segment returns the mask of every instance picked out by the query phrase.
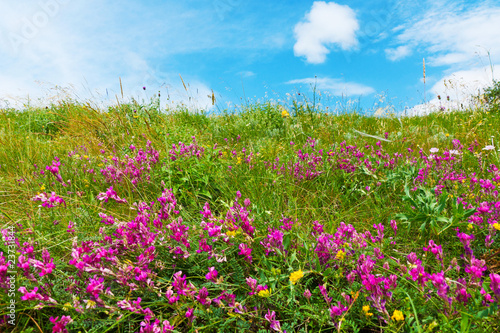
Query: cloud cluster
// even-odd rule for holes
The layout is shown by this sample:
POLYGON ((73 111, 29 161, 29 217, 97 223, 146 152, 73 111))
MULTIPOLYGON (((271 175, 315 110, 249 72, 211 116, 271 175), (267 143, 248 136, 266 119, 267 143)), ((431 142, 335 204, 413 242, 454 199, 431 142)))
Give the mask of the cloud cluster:
POLYGON ((304 56, 307 62, 317 64, 325 62, 326 58, 330 51, 328 47, 335 46, 345 51, 355 49, 358 45, 356 34, 360 27, 354 11, 348 5, 340 5, 332 2, 317 1, 313 3, 311 10, 305 16, 304 20, 295 26, 294 31, 296 42, 294 46, 294 54, 299 57, 304 56))
POLYGON ((334 78, 322 77, 324 78, 310 78, 298 79, 292 80, 287 82, 287 84, 300 84, 315 85, 318 90, 322 91, 326 91, 330 92, 333 96, 345 96, 368 95, 374 93, 375 91, 372 87, 366 86, 358 83, 352 82, 344 82, 343 80, 334 78))

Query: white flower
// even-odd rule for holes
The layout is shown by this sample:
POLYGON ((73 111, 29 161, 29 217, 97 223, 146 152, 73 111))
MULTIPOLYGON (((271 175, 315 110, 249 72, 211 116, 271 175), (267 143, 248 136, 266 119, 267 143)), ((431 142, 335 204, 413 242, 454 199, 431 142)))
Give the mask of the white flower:
POLYGON ((481 150, 493 150, 496 148, 492 145, 488 145, 486 146, 481 150))
POLYGON ((436 153, 440 150, 437 148, 431 148, 430 151, 432 153, 436 153))
POLYGON ((449 150, 449 154, 452 155, 458 155, 461 153, 457 150, 449 150))

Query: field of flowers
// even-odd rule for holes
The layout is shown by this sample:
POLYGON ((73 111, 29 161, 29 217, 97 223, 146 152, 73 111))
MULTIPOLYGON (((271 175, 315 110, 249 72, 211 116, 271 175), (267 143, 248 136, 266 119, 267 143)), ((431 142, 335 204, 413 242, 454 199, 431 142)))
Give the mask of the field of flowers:
POLYGON ((288 107, 269 102, 248 105, 239 111, 212 115, 180 109, 161 113, 156 102, 140 104, 134 101, 101 111, 91 105, 67 101, 45 108, 28 108, 24 111, 0 110, 0 222, 3 239, 0 245, 0 332, 410 332, 500 332, 500 219, 498 138, 499 116, 481 109, 459 112, 436 113, 423 117, 366 117, 355 113, 336 115, 298 103, 288 107))

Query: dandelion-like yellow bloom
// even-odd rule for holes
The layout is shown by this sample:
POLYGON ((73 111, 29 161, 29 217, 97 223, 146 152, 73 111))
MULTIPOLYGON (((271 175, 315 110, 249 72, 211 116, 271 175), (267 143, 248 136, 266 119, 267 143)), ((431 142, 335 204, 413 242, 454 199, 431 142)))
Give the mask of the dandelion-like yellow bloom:
POLYGON ((339 260, 343 260, 344 259, 346 254, 345 253, 343 250, 339 250, 341 251, 338 251, 335 258, 339 260))
POLYGON ((362 309, 365 315, 369 317, 372 316, 374 316, 372 315, 374 314, 369 312, 370 308, 370 306, 368 305, 366 305, 362 307, 362 309))
POLYGON ((500 231, 500 223, 494 223, 493 226, 495 229, 500 231))
POLYGON ((474 228, 473 224, 468 224, 467 228, 470 230, 472 230, 474 228))
POLYGON ((293 285, 294 284, 295 284, 298 280, 304 276, 304 275, 303 271, 299 269, 299 270, 292 273, 291 273, 289 278, 293 285))
POLYGON ((289 117, 289 112, 288 114, 287 110, 283 109, 281 113, 282 117, 289 117))
POLYGON ((403 321, 404 319, 403 313, 401 311, 397 310, 395 310, 391 318, 392 320, 399 321, 403 321))
POLYGON ((258 295, 261 297, 267 298, 270 297, 271 291, 270 289, 267 289, 259 291, 258 295))
POLYGON ((232 230, 234 231, 227 231, 226 234, 228 236, 232 236, 233 238, 236 234, 236 231, 232 230))

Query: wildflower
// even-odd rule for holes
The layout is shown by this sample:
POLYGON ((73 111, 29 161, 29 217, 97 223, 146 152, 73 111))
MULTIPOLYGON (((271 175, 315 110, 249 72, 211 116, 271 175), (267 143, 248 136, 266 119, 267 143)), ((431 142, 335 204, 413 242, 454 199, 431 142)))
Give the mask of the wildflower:
POLYGON ((215 283, 217 282, 218 271, 214 268, 216 267, 210 267, 209 270, 209 272, 205 275, 206 279, 215 283))
POLYGON ((288 114, 287 110, 283 109, 281 113, 282 117, 286 118, 289 117, 289 112, 288 114))
POLYGON ((370 308, 370 306, 368 305, 366 305, 362 307, 363 313, 364 311, 365 316, 369 317, 370 316, 374 316, 372 315, 374 314, 369 312, 370 308))
POLYGON ((494 229, 495 227, 495 229, 500 231, 500 223, 495 223, 491 226, 493 226, 494 229))
POLYGON ((267 288, 262 290, 261 289, 258 293, 258 296, 265 298, 266 298, 270 297, 271 291, 271 290, 267 288))
POLYGON ((312 295, 309 289, 307 289, 303 292, 305 293, 303 294, 305 298, 309 300, 310 299, 312 295))
POLYGON ((397 310, 395 310, 391 318, 392 319, 396 321, 403 321, 404 319, 403 313, 401 311, 397 310))
POLYGON ((440 150, 437 148, 431 148, 430 151, 432 153, 436 153, 440 150))
POLYGON ((185 317, 188 318, 189 322, 191 322, 196 318, 193 313, 194 311, 194 309, 192 308, 188 308, 188 310, 186 312, 185 317))
POLYGON ((496 148, 492 145, 488 145, 486 146, 481 150, 493 150, 496 148))
POLYGON ((92 300, 85 300, 86 304, 86 309, 92 309, 96 307, 96 302, 92 300))
POLYGON ((343 250, 339 250, 341 251, 338 251, 335 257, 335 258, 339 260, 343 260, 344 259, 346 254, 345 253, 343 250))
POLYGON ((292 273, 291 273, 289 278, 293 285, 294 283, 294 286, 296 282, 304 276, 304 274, 302 270, 300 268, 299 270, 292 273))
POLYGON ((265 318, 270 324, 270 328, 273 330, 280 332, 282 332, 279 321, 275 319, 275 311, 272 311, 272 313, 269 309, 268 312, 265 316, 265 318))
POLYGON ((68 331, 66 328, 67 325, 73 321, 71 317, 69 316, 62 316, 60 320, 58 322, 59 317, 50 317, 49 321, 50 320, 54 325, 53 328, 53 332, 55 333, 59 332, 64 333, 68 333, 68 331))

